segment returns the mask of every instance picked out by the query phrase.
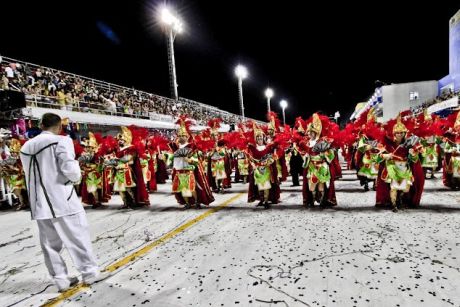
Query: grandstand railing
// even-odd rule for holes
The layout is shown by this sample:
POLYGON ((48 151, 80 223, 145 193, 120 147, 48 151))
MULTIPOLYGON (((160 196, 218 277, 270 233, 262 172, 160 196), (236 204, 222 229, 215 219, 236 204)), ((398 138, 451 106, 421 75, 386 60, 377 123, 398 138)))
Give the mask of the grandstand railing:
POLYGON ((26 94, 26 105, 29 107, 40 107, 44 108, 57 109, 80 112, 90 112, 88 113, 107 115, 137 118, 164 121, 170 122, 174 119, 172 115, 168 115, 151 112, 147 112, 143 111, 139 113, 138 112, 134 112, 131 114, 125 112, 113 111, 108 110, 103 108, 103 105, 100 103, 89 102, 85 102, 81 100, 76 100, 76 103, 72 104, 61 105, 57 98, 54 96, 47 96, 32 94, 26 94))

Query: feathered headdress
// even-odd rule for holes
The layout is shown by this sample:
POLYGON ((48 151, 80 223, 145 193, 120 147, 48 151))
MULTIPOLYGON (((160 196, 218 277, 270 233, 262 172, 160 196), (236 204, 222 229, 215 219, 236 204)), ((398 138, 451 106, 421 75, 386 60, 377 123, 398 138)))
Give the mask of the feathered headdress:
POLYGON ((168 147, 169 141, 169 140, 163 136, 161 135, 153 135, 155 136, 150 136, 148 139, 148 147, 151 149, 159 151, 165 150, 169 150, 169 145, 168 147))
POLYGON ((385 133, 386 135, 385 130, 381 128, 381 124, 375 122, 371 122, 367 124, 366 124, 362 132, 365 135, 370 139, 376 140, 380 142, 384 142, 385 133))
POLYGON ((354 130, 356 131, 360 131, 367 122, 368 120, 368 114, 370 113, 371 109, 369 108, 360 114, 360 115, 354 122, 353 124, 355 129, 354 130))
POLYGON ((224 140, 227 147, 227 148, 232 149, 236 149, 234 148, 241 150, 245 149, 247 147, 247 143, 246 139, 242 133, 240 132, 229 132, 224 135, 223 140, 224 140))
POLYGON ((84 149, 77 140, 73 140, 74 149, 76 157, 77 158, 81 156, 81 155, 84 151, 84 149))
POLYGON ((352 144, 356 141, 358 137, 356 133, 356 128, 354 124, 355 123, 348 123, 343 130, 340 131, 339 139, 341 143, 341 146, 347 145, 348 146, 352 146, 352 144))
POLYGON ((242 123, 238 123, 237 128, 238 126, 238 132, 243 132, 243 133, 248 131, 248 126, 247 128, 246 124, 242 123))
POLYGON ((403 120, 407 117, 408 119, 408 117, 412 117, 413 113, 412 115, 412 111, 408 110, 403 110, 405 111, 401 111, 400 114, 400 115, 403 120))
POLYGON ((282 150, 283 151, 287 149, 290 145, 292 141, 292 133, 291 128, 287 125, 285 125, 283 131, 278 133, 277 134, 274 139, 274 143, 276 143, 278 148, 282 150))
MULTIPOLYGON (((420 137, 429 137, 437 135, 438 136, 443 136, 443 127, 445 124, 445 120, 438 119, 435 121, 432 114, 428 114, 426 109, 423 113, 418 115, 414 128, 412 132, 416 135, 420 137)), ((408 127, 409 131, 411 129, 408 127)))
POLYGON ((207 124, 211 129, 211 132, 216 133, 217 133, 219 128, 221 127, 222 119, 220 118, 212 118, 214 119, 210 119, 207 124))
POLYGON ((133 125, 131 125, 128 127, 131 132, 132 136, 132 144, 136 147, 138 151, 143 153, 146 149, 147 141, 149 133, 148 129, 141 127, 133 125))
POLYGON ((145 156, 145 152, 146 148, 148 135, 149 133, 148 129, 141 127, 133 125, 131 125, 128 127, 131 132, 132 138, 132 142, 131 142, 134 146, 139 155, 143 157, 145 156))
POLYGON ((98 154, 102 156, 103 155, 116 151, 118 147, 118 143, 116 139, 112 136, 111 135, 107 135, 102 141, 100 144, 98 154))
POLYGON ((211 134, 211 130, 210 128, 202 131, 195 137, 194 142, 195 145, 197 149, 203 152, 207 152, 215 148, 216 143, 214 139, 213 140, 211 134))

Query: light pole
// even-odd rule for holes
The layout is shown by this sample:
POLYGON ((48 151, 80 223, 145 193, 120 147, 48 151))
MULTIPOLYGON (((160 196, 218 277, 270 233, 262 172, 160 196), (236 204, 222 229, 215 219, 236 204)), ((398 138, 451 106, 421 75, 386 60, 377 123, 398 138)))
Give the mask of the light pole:
POLYGON ((285 125, 285 109, 286 109, 288 105, 287 101, 283 99, 283 100, 280 101, 280 105, 282 109, 283 119, 283 125, 285 125))
POLYGON ((237 65, 235 69, 235 75, 237 76, 238 80, 238 84, 239 100, 241 115, 243 117, 243 121, 245 116, 244 110, 243 95, 242 83, 242 80, 246 78, 248 74, 247 68, 241 65, 237 65))
POLYGON ((178 95, 176 71, 175 63, 174 50, 174 41, 177 34, 183 32, 183 26, 182 22, 178 17, 173 15, 167 8, 163 8, 161 12, 161 20, 165 26, 165 30, 167 35, 167 44, 168 58, 170 81, 171 95, 173 99, 177 102, 179 97, 178 95))
POLYGON ((270 99, 274 96, 274 92, 271 88, 267 88, 265 91, 265 95, 267 99, 267 102, 268 112, 272 111, 271 110, 270 103, 270 99))

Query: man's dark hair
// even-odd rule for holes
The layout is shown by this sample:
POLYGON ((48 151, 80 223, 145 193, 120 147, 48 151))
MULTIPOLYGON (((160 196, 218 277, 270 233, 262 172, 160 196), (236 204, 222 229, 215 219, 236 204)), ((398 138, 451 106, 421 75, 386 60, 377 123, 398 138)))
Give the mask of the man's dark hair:
POLYGON ((41 119, 41 124, 42 124, 44 129, 48 129, 48 128, 57 126, 61 124, 61 118, 57 114, 51 113, 44 113, 41 119))

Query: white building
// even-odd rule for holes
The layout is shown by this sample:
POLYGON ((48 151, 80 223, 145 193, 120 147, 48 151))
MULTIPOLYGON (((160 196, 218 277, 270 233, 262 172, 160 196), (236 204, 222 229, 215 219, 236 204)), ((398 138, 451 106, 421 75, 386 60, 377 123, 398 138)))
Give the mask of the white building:
POLYGON ((430 100, 433 100, 438 95, 438 83, 435 79, 430 81, 413 82, 387 85, 382 86, 382 99, 380 107, 383 111, 382 116, 382 120, 385 121, 396 117, 399 112, 413 108, 415 108, 430 100))
POLYGON ((415 108, 430 100, 434 99, 438 93, 438 83, 435 79, 430 81, 425 81, 404 83, 385 85, 379 88, 376 88, 374 93, 369 100, 362 105, 362 103, 358 104, 354 112, 349 119, 352 120, 359 118, 360 114, 370 108, 374 108, 379 121, 384 122, 397 116, 399 112, 415 108))

